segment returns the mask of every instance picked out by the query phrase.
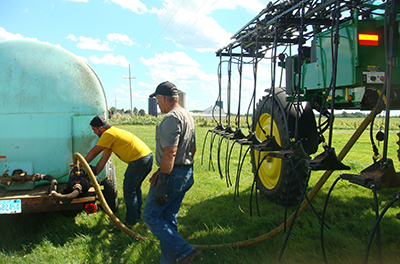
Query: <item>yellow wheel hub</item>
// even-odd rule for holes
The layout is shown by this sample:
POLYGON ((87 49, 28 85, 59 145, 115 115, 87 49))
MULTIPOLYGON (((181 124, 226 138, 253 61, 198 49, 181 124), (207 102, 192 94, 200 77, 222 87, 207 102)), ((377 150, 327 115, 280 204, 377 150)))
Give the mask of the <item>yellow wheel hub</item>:
MULTIPOLYGON (((264 186, 268 189, 273 189, 278 183, 281 172, 282 163, 282 159, 269 157, 266 157, 262 163, 258 171, 259 178, 264 186)), ((265 113, 259 117, 259 122, 256 126, 255 132, 258 138, 262 141, 266 140, 266 136, 262 130, 263 129, 268 136, 271 132, 271 125, 272 119, 270 115, 265 113), (262 128, 261 130, 260 125, 262 128)), ((274 151, 269 152, 265 151, 260 152, 256 150, 254 152, 255 161, 257 164, 269 153, 278 152, 274 151)), ((281 142, 279 132, 275 122, 273 122, 273 135, 277 143, 281 146, 281 142)))

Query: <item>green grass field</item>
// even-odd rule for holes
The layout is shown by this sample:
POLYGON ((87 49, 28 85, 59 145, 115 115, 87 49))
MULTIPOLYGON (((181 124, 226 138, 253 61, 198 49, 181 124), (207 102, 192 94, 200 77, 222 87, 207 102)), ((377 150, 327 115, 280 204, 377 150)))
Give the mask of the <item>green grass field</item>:
MULTIPOLYGON (((152 240, 136 241, 119 231, 113 231, 114 225, 103 211, 88 215, 83 212, 63 212, 14 215, 0 215, 1 228, 0 243, 0 263, 160 263, 160 253, 158 242, 153 242, 154 237, 143 222, 133 228, 134 231, 152 240)), ((216 143, 213 148, 212 157, 215 171, 209 169, 209 136, 207 141, 203 163, 201 157, 204 138, 210 127, 197 126, 197 152, 195 158, 195 184, 185 197, 178 219, 178 227, 182 236, 193 245, 217 245, 253 239, 272 231, 285 220, 285 208, 272 203, 258 195, 258 200, 261 217, 257 215, 255 195, 251 199, 253 216, 250 216, 251 187, 253 180, 249 154, 246 160, 240 177, 240 195, 234 199, 234 186, 228 187, 225 178, 221 179, 218 173, 216 143)), ((373 191, 342 180, 337 185, 331 195, 325 219, 331 230, 324 229, 324 242, 329 263, 363 263, 368 240, 375 221, 373 191)), ((309 206, 296 221, 282 256, 281 263, 323 263, 320 236, 321 223, 309 206)), ((215 249, 202 249, 202 258, 195 263, 224 263, 277 263, 284 244, 287 233, 281 233, 259 244, 241 248, 222 247, 215 249)), ((399 204, 397 201, 386 213, 381 223, 381 236, 383 263, 400 263, 400 222, 395 215, 400 212, 399 204)), ((372 163, 372 149, 366 131, 343 161, 353 169, 349 172, 357 174, 372 163)), ((338 154, 353 132, 355 122, 362 122, 353 118, 349 121, 343 120, 342 129, 335 129, 333 143, 338 154)), ((119 127, 131 131, 145 141, 155 151, 155 126, 131 125, 119 125, 119 127)), ((122 196, 122 185, 123 175, 126 165, 113 156, 112 160, 116 167, 118 180, 119 209, 117 216, 124 221, 125 205, 122 196)), ((316 211, 321 215, 329 187, 341 172, 334 172, 312 202, 316 211)), ((400 165, 397 157, 398 123, 391 132, 388 157, 394 160, 396 171, 400 171, 400 165)), ((393 198, 398 189, 378 190, 379 205, 382 210, 393 198)), ((239 147, 235 147, 229 167, 231 182, 235 181, 239 147)), ((373 240, 368 263, 379 263, 376 239, 373 240)), ((324 172, 312 172, 307 194, 309 193, 324 172)), ((225 165, 226 141, 222 141, 221 164, 225 165)), ((147 178, 142 186, 145 200, 149 185, 147 178)), ((289 217, 296 207, 289 207, 286 213, 289 217)))

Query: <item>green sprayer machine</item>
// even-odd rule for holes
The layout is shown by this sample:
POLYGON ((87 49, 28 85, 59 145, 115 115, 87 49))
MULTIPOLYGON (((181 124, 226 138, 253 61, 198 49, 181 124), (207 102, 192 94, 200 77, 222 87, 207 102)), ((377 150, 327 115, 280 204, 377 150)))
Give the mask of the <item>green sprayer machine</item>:
MULTIPOLYGON (((206 134, 203 147, 204 158, 204 145, 210 144, 210 165, 214 166, 212 160, 213 144, 219 145, 213 149, 218 151, 218 168, 221 178, 225 177, 228 185, 233 183, 229 174, 231 154, 234 146, 239 144, 240 150, 235 184, 235 195, 238 195, 240 175, 246 155, 250 153, 254 179, 252 192, 258 192, 270 200, 285 206, 298 205, 292 224, 297 214, 304 209, 300 202, 309 203, 333 171, 342 171, 340 178, 373 190, 389 188, 400 188, 400 178, 393 165, 393 160, 388 157, 389 122, 391 117, 391 111, 400 109, 400 1, 332 0, 288 1, 272 1, 257 15, 232 36, 231 43, 215 52, 220 61, 218 66, 219 90, 216 106, 221 106, 222 98, 226 98, 227 110, 223 118, 220 110, 213 117, 217 126, 206 134), (369 113, 340 153, 336 153, 334 143, 335 112, 344 111, 368 111, 369 113), (344 173, 351 168, 341 161, 367 127, 370 131, 372 165, 355 174, 344 173), (244 67, 253 67, 252 93, 245 120, 247 124, 240 124, 243 92, 250 82, 244 80, 244 67), (311 193, 307 194, 308 181, 314 171, 326 171, 311 193), (384 117, 380 131, 374 131, 374 123, 379 113, 384 117), (227 139, 226 157, 221 157, 222 142, 227 139), (231 109, 233 98, 237 99, 237 114, 231 109), (270 82, 267 89, 260 89, 266 79, 270 82), (227 75, 222 74, 222 66, 227 67, 227 75), (225 160, 225 171, 220 160, 225 160)), ((393 202, 400 197, 398 192, 393 202)))

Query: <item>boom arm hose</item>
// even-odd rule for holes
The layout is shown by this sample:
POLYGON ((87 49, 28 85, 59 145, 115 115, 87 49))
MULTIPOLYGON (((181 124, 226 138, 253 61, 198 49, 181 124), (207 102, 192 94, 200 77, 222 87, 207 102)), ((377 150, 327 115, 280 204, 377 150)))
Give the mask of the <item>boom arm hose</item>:
POLYGON ((141 236, 141 235, 134 232, 130 229, 125 226, 115 215, 110 208, 107 203, 100 188, 100 186, 90 167, 84 158, 80 153, 75 153, 73 156, 73 160, 74 164, 76 164, 78 160, 82 165, 88 175, 91 182, 95 190, 97 196, 102 206, 102 207, 113 223, 121 230, 129 236, 137 240, 147 240, 148 238, 141 236))

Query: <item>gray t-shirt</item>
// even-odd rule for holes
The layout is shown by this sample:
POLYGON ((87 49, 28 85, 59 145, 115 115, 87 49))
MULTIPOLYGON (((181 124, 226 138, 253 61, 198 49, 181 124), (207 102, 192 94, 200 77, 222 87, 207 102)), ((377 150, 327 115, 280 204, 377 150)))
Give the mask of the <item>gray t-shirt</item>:
POLYGON ((168 112, 156 129, 156 162, 158 166, 160 166, 165 147, 170 146, 177 146, 177 152, 174 165, 189 165, 193 164, 193 158, 192 151, 195 144, 195 127, 193 119, 189 112, 183 108, 175 108, 168 112))

